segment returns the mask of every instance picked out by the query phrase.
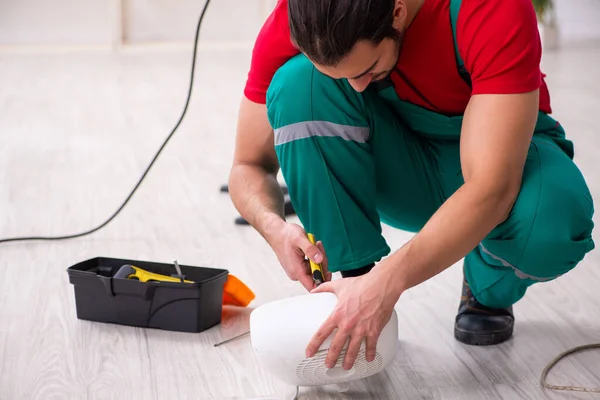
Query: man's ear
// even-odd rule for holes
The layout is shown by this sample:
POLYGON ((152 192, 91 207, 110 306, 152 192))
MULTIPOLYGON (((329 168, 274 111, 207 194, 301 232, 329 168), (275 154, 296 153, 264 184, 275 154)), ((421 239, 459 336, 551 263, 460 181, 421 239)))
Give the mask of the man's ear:
POLYGON ((406 0, 396 0, 395 5, 394 11, 393 26, 396 30, 401 31, 405 29, 406 22, 408 13, 407 10, 406 0))

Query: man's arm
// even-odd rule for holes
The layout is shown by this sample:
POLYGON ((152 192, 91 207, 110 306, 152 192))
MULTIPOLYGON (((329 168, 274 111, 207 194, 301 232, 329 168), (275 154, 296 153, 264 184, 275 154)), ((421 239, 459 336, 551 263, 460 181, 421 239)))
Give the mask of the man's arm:
POLYGON ((274 134, 267 117, 265 105, 252 102, 244 96, 240 108, 237 137, 233 165, 230 173, 229 188, 231 198, 238 211, 266 240, 273 249, 284 270, 291 279, 299 282, 308 290, 315 288, 306 256, 317 263, 322 263, 326 280, 331 280, 331 275, 327 270, 327 261, 324 255, 325 251, 322 242, 312 244, 303 228, 296 224, 286 223, 284 215, 284 197, 277 179, 279 166, 274 147, 274 134))
POLYGON ((235 206, 243 217, 268 241, 273 232, 279 230, 284 220, 284 197, 277 179, 279 167, 274 148, 273 131, 268 121, 265 105, 253 102, 244 97, 240 105, 233 165, 230 174, 229 183, 230 195, 235 206))
POLYGON ((278 231, 284 221, 284 200, 282 191, 276 180, 279 167, 274 147, 273 131, 268 121, 266 104, 266 94, 271 81, 276 71, 298 52, 291 43, 288 23, 287 0, 278 0, 273 10, 263 25, 256 39, 252 54, 251 63, 239 111, 234 161, 230 176, 230 193, 234 204, 242 216, 264 237, 272 244, 272 231, 278 231))
POLYGON ((493 95, 474 95, 466 111, 463 126, 461 144, 461 160, 465 184, 447 200, 415 237, 380 266, 390 272, 390 277, 395 280, 395 288, 398 296, 405 290, 427 280, 457 262, 480 243, 495 227, 506 219, 519 193, 523 170, 537 118, 539 103, 539 90, 523 94, 493 95))
POLYGON ((402 265, 398 270, 398 288, 402 290, 420 283, 458 261, 479 244, 491 230, 506 219, 520 190, 523 169, 540 107, 539 99, 542 80, 540 65, 542 51, 535 12, 530 0, 505 0, 501 2, 463 1, 458 20, 457 38, 461 54, 472 79, 472 97, 465 112, 461 136, 461 165, 465 183, 455 194, 448 199, 414 239, 393 256, 390 265, 402 265))
POLYGON ((230 195, 235 206, 243 218, 247 220, 266 240, 272 248, 285 271, 292 280, 299 281, 308 291, 315 287, 306 257, 317 263, 322 263, 326 279, 330 281, 331 275, 327 270, 327 264, 322 243, 311 244, 303 228, 299 225, 286 222, 284 216, 284 197, 280 186, 276 179, 279 167, 274 145, 274 133, 270 125, 265 104, 267 91, 273 76, 279 68, 300 52, 291 44, 287 12, 287 0, 278 0, 275 8, 259 32, 252 54, 251 65, 240 108, 233 165, 230 173, 229 186, 230 195))

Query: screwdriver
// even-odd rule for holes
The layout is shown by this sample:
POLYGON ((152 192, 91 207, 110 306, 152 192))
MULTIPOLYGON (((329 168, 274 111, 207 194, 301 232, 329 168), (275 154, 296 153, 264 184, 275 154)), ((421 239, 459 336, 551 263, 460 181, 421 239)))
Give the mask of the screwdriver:
MULTIPOLYGON (((309 259, 310 264, 311 268, 311 272, 313 279, 313 280, 317 286, 318 286, 326 281, 325 280, 322 267, 320 264, 315 263, 311 260, 309 259)), ((315 239, 313 234, 309 233, 307 235, 310 242, 314 245, 316 245, 315 239)))

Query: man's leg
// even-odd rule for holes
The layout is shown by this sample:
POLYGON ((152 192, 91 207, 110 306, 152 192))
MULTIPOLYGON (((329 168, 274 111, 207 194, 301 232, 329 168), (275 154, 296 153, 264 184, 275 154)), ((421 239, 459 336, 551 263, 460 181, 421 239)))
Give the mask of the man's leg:
POLYGON ((456 338, 465 343, 482 345, 499 343, 509 338, 512 332, 511 306, 523 297, 528 287, 536 283, 550 281, 572 270, 594 246, 592 236, 594 207, 592 198, 582 174, 570 158, 546 135, 535 135, 526 163, 521 191, 508 219, 494 229, 483 242, 465 258, 465 274, 466 282, 455 330, 456 338), (472 308, 481 309, 481 305, 496 309, 507 308, 506 316, 498 315, 494 318, 486 318, 485 313, 474 312, 472 308))
MULTIPOLYGON (((292 203, 305 229, 323 242, 328 259, 330 271, 356 271, 378 261, 391 251, 381 234, 380 218, 394 227, 417 232, 442 203, 443 195, 434 166, 433 156, 424 140, 410 133, 372 87, 363 93, 357 93, 343 80, 334 80, 318 72, 305 56, 297 56, 281 68, 274 77, 267 96, 268 117, 275 132, 275 147, 292 203)), ((343 272, 347 277, 352 272, 343 272)))

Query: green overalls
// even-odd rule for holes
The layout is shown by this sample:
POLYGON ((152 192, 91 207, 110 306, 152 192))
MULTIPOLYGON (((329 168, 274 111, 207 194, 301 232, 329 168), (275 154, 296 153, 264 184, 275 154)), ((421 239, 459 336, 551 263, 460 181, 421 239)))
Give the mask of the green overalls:
MULTIPOLYGON (((268 118, 275 133, 275 148, 292 203, 305 229, 323 242, 332 272, 359 268, 378 261, 391 251, 382 235, 381 222, 402 230, 418 232, 433 214, 464 182, 461 170, 459 150, 462 116, 448 117, 400 100, 391 84, 383 88, 373 85, 359 94, 344 80, 334 80, 320 73, 304 55, 297 55, 277 71, 267 93, 268 118)), ((593 201, 583 176, 573 161, 573 148, 560 125, 547 114, 540 114, 525 166, 521 191, 507 220, 496 227, 465 259, 465 276, 477 301, 489 307, 507 307, 521 299, 529 285, 553 279, 573 269, 594 246, 592 235, 593 201)), ((460 2, 452 0, 451 13, 454 28, 460 2)), ((461 62, 457 56, 459 70, 464 73, 461 62)))

